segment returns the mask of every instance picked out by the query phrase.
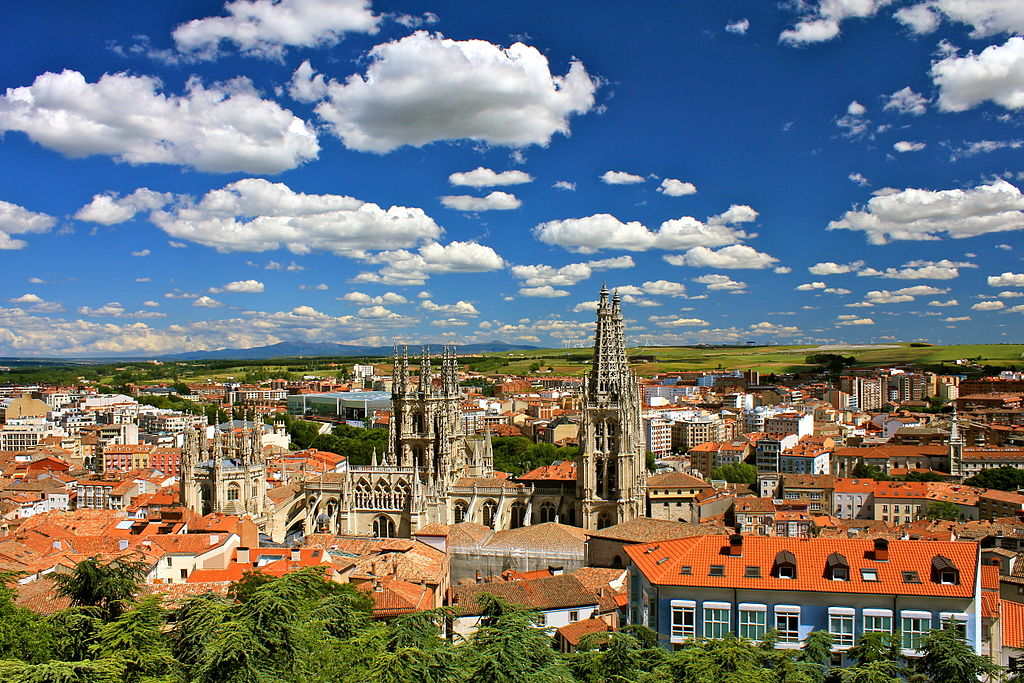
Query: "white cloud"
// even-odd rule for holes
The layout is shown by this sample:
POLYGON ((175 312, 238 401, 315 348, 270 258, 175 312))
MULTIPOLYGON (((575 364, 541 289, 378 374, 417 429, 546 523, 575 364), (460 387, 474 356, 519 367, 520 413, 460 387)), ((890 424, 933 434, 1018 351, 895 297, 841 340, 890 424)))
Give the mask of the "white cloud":
POLYGON ((894 150, 898 152, 903 153, 923 150, 927 147, 926 143, 915 141, 897 141, 893 146, 894 150))
POLYGON ((988 276, 987 281, 988 285, 994 287, 1024 287, 1024 273, 1019 273, 1005 272, 1000 275, 992 276, 988 276))
POLYGON ((865 232, 870 243, 885 244, 892 240, 936 240, 943 233, 952 238, 963 238, 1024 228, 1024 196, 1018 188, 1004 180, 998 179, 988 184, 965 190, 958 189, 934 191, 919 189, 907 189, 873 197, 863 209, 847 211, 843 218, 829 223, 827 230, 845 229, 865 232))
POLYGON ((624 184, 636 184, 646 182, 646 177, 623 171, 616 171, 608 170, 599 177, 604 183, 617 185, 624 184))
POLYGON ((499 191, 493 191, 484 197, 476 197, 468 195, 455 195, 443 196, 439 199, 445 207, 461 211, 474 212, 492 210, 511 210, 519 208, 522 203, 515 195, 499 191))
POLYGON ((866 268, 860 271, 857 276, 871 276, 889 279, 933 279, 944 280, 953 279, 959 276, 961 268, 977 268, 976 264, 968 262, 956 262, 946 259, 938 261, 922 260, 916 260, 905 263, 899 268, 888 267, 883 271, 872 268, 866 268))
POLYGON ((1002 298, 1015 298, 1024 297, 1024 292, 1013 291, 1009 290, 1005 290, 1000 292, 996 295, 1002 298))
POLYGON ((657 231, 652 231, 638 221, 623 222, 609 214, 597 214, 584 218, 556 220, 538 224, 533 231, 535 237, 542 242, 557 245, 578 253, 592 253, 600 249, 619 249, 631 251, 642 251, 650 249, 664 249, 681 250, 696 247, 713 247, 731 245, 747 238, 748 234, 726 224, 751 221, 757 218, 757 212, 745 205, 733 205, 725 213, 709 217, 705 223, 688 216, 664 221, 657 231))
POLYGON ((544 297, 549 298, 567 296, 570 294, 567 290, 557 289, 549 285, 543 285, 541 286, 520 288, 519 295, 529 297, 544 297))
POLYGON ((754 333, 761 334, 780 335, 784 336, 797 334, 801 331, 798 327, 781 325, 771 322, 763 321, 749 326, 749 330, 754 333))
POLYGON ((33 293, 27 293, 20 296, 8 299, 8 301, 15 304, 36 312, 59 312, 64 310, 63 306, 56 302, 48 301, 33 293))
POLYGON ((848 105, 847 109, 847 113, 852 116, 862 116, 866 113, 867 109, 864 105, 855 100, 848 105))
POLYGON ((873 290, 868 292, 866 296, 868 302, 875 304, 880 304, 901 303, 914 301, 916 296, 932 296, 946 293, 950 290, 922 285, 919 285, 900 289, 894 291, 884 290, 873 290))
POLYGON ((894 13, 895 18, 904 24, 915 33, 920 34, 925 34, 930 33, 937 29, 941 21, 941 16, 930 8, 925 2, 917 5, 901 8, 894 13))
POLYGON ((403 304, 408 303, 408 299, 402 295, 392 292, 387 292, 382 295, 372 296, 362 292, 354 291, 337 298, 341 300, 354 302, 362 304, 376 304, 380 305, 387 304, 403 304))
POLYGON ((321 101, 327 94, 327 85, 324 75, 316 72, 307 58, 294 72, 288 86, 288 93, 294 100, 305 103, 311 103, 321 101))
POLYGON ((924 114, 927 109, 927 105, 930 101, 922 95, 914 91, 908 86, 891 94, 888 100, 884 106, 884 110, 893 110, 901 114, 909 114, 917 116, 924 114))
POLYGON ((862 174, 858 172, 853 172, 848 175, 848 179, 852 182, 860 186, 866 186, 870 184, 870 181, 862 174))
POLYGON ((928 302, 927 306, 938 307, 950 307, 959 305, 959 301, 955 298, 944 301, 935 300, 928 302))
POLYGON ((679 179, 665 178, 657 189, 657 191, 668 196, 676 197, 694 194, 698 191, 694 183, 680 181, 679 179))
POLYGON ((182 242, 173 240, 169 240, 168 245, 173 248, 187 248, 187 244, 182 242))
POLYGON ((970 316, 959 316, 957 317, 948 317, 943 319, 943 322, 959 322, 972 320, 970 316))
POLYGON ((858 326, 873 325, 876 323, 872 318, 869 317, 865 318, 856 318, 848 320, 841 321, 836 323, 837 326, 858 326))
POLYGON ((780 274, 788 274, 792 272, 792 268, 787 266, 778 266, 773 269, 773 273, 780 274))
POLYGON ((191 304, 196 307, 211 308, 221 307, 222 303, 208 296, 204 296, 196 297, 191 304))
POLYGON ((171 236, 212 247, 221 252, 246 251, 267 251, 283 247, 296 254, 324 251, 351 255, 365 249, 380 249, 411 246, 440 236, 441 229, 422 209, 395 206, 385 210, 377 205, 346 196, 296 193, 286 185, 256 178, 247 178, 209 192, 198 201, 190 197, 182 197, 167 211, 156 211, 151 216, 151 221, 171 236))
POLYGON ((476 316, 480 313, 473 304, 466 301, 460 300, 453 304, 437 304, 429 300, 423 300, 420 304, 420 308, 424 310, 452 315, 476 316))
POLYGON ((808 268, 809 272, 816 275, 829 275, 850 273, 858 270, 865 264, 862 260, 844 264, 832 262, 820 262, 808 268))
POLYGON ((1004 301, 994 300, 989 300, 987 301, 981 301, 971 306, 972 310, 986 311, 1001 310, 1006 307, 1004 301))
POLYGON ((273 101, 261 99, 249 79, 241 78, 207 87, 197 78, 189 79, 184 96, 159 93, 161 83, 155 77, 105 73, 96 83, 88 83, 78 71, 65 70, 59 74, 48 72, 36 77, 31 86, 11 88, 0 99, 0 131, 20 131, 39 144, 73 158, 102 154, 130 164, 160 163, 187 166, 201 171, 222 172, 278 173, 318 157, 320 147, 312 127, 273 101))
POLYGON ((89 203, 78 210, 74 215, 75 219, 87 222, 96 223, 108 226, 123 223, 132 219, 141 211, 150 211, 162 208, 174 198, 172 194, 153 191, 147 188, 139 188, 130 194, 120 198, 117 193, 96 194, 89 203))
POLYGON ((192 20, 176 27, 172 35, 178 50, 193 59, 212 59, 218 56, 221 43, 230 43, 245 55, 281 60, 287 47, 324 48, 338 44, 346 33, 377 33, 379 17, 373 14, 368 0, 231 0, 224 5, 227 16, 215 16, 192 20))
POLYGON ((375 305, 358 309, 357 315, 363 318, 400 318, 400 315, 380 305, 375 305))
POLYGON ((968 110, 988 100, 1012 110, 1024 108, 1024 36, 1010 37, 1003 45, 991 45, 978 54, 970 53, 962 58, 953 54, 933 64, 930 71, 935 86, 939 88, 938 106, 942 111, 957 112, 968 110))
POLYGON ((555 182, 552 187, 558 189, 568 191, 576 191, 576 185, 575 183, 563 180, 555 182))
POLYGON ((840 296, 850 294, 851 290, 844 288, 836 288, 826 288, 822 291, 829 294, 840 295, 840 296))
POLYGON ((1024 7, 1016 0, 929 0, 916 5, 900 9, 895 14, 896 18, 908 26, 913 31, 920 34, 933 32, 944 18, 950 21, 970 25, 972 29, 970 36, 975 39, 984 38, 1002 33, 1013 34, 1024 33, 1024 7))
POLYGON ((505 146, 547 145, 554 133, 569 134, 569 116, 591 110, 597 85, 579 61, 573 61, 566 76, 552 76, 547 58, 536 48, 517 42, 507 49, 482 40, 457 41, 420 31, 400 39, 375 46, 369 53, 370 62, 364 74, 350 76, 344 83, 333 81, 328 85, 328 99, 317 106, 317 113, 348 148, 383 154, 404 145, 421 146, 435 141, 468 139, 505 146))
POLYGON ((151 251, 148 249, 144 249, 137 251, 132 251, 130 255, 137 257, 144 257, 150 255, 151 251))
POLYGON ((806 291, 823 290, 827 288, 826 282, 816 281, 814 282, 806 283, 799 285, 795 288, 798 291, 806 291))
POLYGON ((482 187, 514 185, 529 183, 535 179, 529 174, 519 170, 512 170, 501 172, 496 172, 491 169, 483 167, 479 167, 471 171, 465 172, 456 172, 449 175, 448 179, 450 184, 475 187, 482 187))
POLYGON ((658 280, 656 281, 647 281, 642 284, 641 289, 647 294, 657 296, 661 296, 680 297, 685 296, 686 289, 684 284, 676 282, 664 280, 658 280))
POLYGON ((267 270, 277 271, 300 272, 305 270, 305 268, 294 261, 284 264, 271 260, 263 266, 251 261, 246 264, 257 268, 261 267, 267 270))
POLYGON ((839 35, 841 22, 850 18, 867 18, 872 16, 891 0, 820 0, 816 3, 802 3, 798 5, 803 11, 803 15, 793 28, 784 30, 779 37, 780 43, 796 46, 828 41, 839 35))
POLYGON ((717 291, 738 291, 743 290, 747 287, 747 283, 733 280, 728 276, 720 274, 708 274, 693 279, 694 282, 707 285, 708 290, 717 291))
POLYGON ((12 203, 0 200, 0 250, 15 250, 24 248, 28 245, 24 240, 13 238, 12 235, 19 235, 29 233, 41 233, 49 231, 56 223, 56 218, 43 213, 34 212, 12 203))
POLYGON ((956 161, 962 158, 966 158, 1003 149, 1019 149, 1024 147, 1024 140, 1017 139, 1002 141, 984 140, 965 142, 963 146, 953 151, 950 157, 951 161, 956 161))
POLYGON ((504 260, 490 247, 472 242, 453 241, 447 245, 432 242, 424 245, 415 253, 405 250, 386 251, 365 258, 368 263, 384 265, 378 273, 364 272, 353 278, 353 282, 362 282, 407 285, 422 285, 431 274, 450 273, 466 273, 485 272, 499 269, 505 266, 504 260))
POLYGON ((264 283, 259 281, 250 279, 251 280, 242 280, 229 282, 221 287, 211 287, 209 291, 212 293, 263 293, 265 288, 264 283))
POLYGON ((731 245, 715 251, 706 247, 700 246, 688 250, 685 255, 667 255, 662 258, 671 265, 729 269, 759 269, 768 268, 779 261, 775 258, 745 245, 731 245))
POLYGON ((697 318, 672 317, 666 320, 661 320, 655 324, 661 327, 704 327, 709 326, 709 323, 705 320, 697 318))
POLYGON ((749 29, 750 23, 748 19, 744 18, 726 24, 725 29, 728 32, 739 35, 745 35, 749 29))

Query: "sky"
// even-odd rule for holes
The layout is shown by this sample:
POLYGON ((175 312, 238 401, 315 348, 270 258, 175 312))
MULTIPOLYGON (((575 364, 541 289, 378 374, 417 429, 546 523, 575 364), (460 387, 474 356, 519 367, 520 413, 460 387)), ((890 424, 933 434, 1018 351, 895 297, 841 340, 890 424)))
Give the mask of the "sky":
POLYGON ((303 340, 369 344, 499 341, 548 347, 587 345, 602 282, 621 294, 629 344, 760 343, 1021 343, 1024 308, 1024 3, 1019 0, 681 0, 644 2, 269 0, 73 3, 41 0, 6 11, 0 37, 0 356, 142 356, 303 340))

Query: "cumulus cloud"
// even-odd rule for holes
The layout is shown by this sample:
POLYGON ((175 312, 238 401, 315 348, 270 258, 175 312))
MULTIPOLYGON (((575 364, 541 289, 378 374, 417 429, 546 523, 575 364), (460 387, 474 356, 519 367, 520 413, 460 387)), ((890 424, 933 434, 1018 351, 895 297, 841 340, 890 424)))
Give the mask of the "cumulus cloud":
POLYGON ((885 244, 893 240, 937 240, 942 234, 955 239, 1024 228, 1024 196, 1017 187, 1002 179, 997 179, 988 184, 965 190, 958 189, 934 191, 913 188, 873 197, 865 207, 846 212, 843 218, 829 223, 827 230, 845 229, 865 232, 870 243, 885 244))
POLYGON ((513 276, 522 281, 521 284, 528 287, 539 287, 544 285, 563 286, 570 286, 589 278, 595 270, 629 268, 635 265, 632 257, 628 256, 570 264, 558 267, 541 264, 512 266, 510 269, 513 276))
POLYGON ((925 113, 929 100, 922 95, 914 91, 908 86, 891 94, 884 106, 884 110, 892 110, 902 114, 908 114, 919 116, 925 113))
POLYGON ((378 272, 363 272, 353 278, 353 282, 361 282, 406 285, 422 285, 431 274, 485 272, 499 269, 505 266, 504 260, 490 247, 473 242, 454 241, 446 245, 435 242, 424 244, 416 253, 405 250, 384 251, 364 258, 370 264, 384 264, 378 272))
POLYGON ((827 287, 826 282, 816 281, 814 282, 806 283, 799 285, 795 288, 798 291, 804 291, 825 290, 827 287))
POLYGON ((549 285, 544 285, 533 287, 522 287, 518 292, 520 296, 550 298, 568 296, 569 294, 568 290, 557 289, 549 285))
POLYGON ((874 325, 875 321, 869 317, 864 318, 857 318, 846 320, 841 321, 836 323, 837 326, 855 326, 874 325))
POLYGON ((960 147, 954 150, 951 154, 950 161, 956 161, 960 159, 993 152, 1003 149, 1019 149, 1024 147, 1024 140, 1018 139, 997 141, 991 140, 982 140, 966 142, 960 147))
POLYGON ((384 318, 395 319, 403 317, 383 306, 377 305, 358 309, 357 315, 363 318, 384 318))
POLYGON ((16 250, 28 246, 26 241, 12 237, 12 235, 20 235, 30 233, 41 233, 49 231, 56 223, 56 219, 48 214, 38 212, 34 212, 15 204, 0 200, 0 250, 16 250))
POLYGON ((222 306, 221 302, 218 301, 206 295, 195 298, 191 304, 196 307, 209 308, 214 308, 222 306))
POLYGON ((150 255, 151 251, 148 249, 144 249, 140 250, 131 252, 131 255, 137 257, 144 257, 150 255))
POLYGON ((671 265, 729 269, 761 269, 771 267, 778 262, 776 258, 745 245, 732 245, 716 251, 702 246, 692 248, 683 255, 667 255, 662 258, 671 265))
POLYGON ((867 302, 874 304, 880 304, 901 303, 914 301, 916 296, 932 296, 946 293, 950 290, 923 285, 918 285, 892 291, 886 290, 875 290, 869 291, 866 295, 867 302))
POLYGON ((546 146, 555 133, 570 134, 569 116, 587 112, 593 107, 597 81, 591 78, 581 62, 573 61, 566 76, 552 76, 547 58, 537 49, 519 42, 506 49, 483 40, 456 41, 420 31, 403 38, 376 46, 369 52, 369 65, 364 74, 354 74, 342 82, 331 81, 328 86, 328 98, 317 106, 317 113, 346 146, 354 150, 385 153, 404 145, 421 146, 435 141, 468 139, 517 148, 535 144, 546 146))
POLYGON ((0 131, 21 131, 38 144, 73 158, 103 155, 132 164, 156 163, 187 166, 201 171, 220 172, 279 173, 318 157, 320 147, 312 127, 276 103, 262 99, 246 77, 207 87, 197 78, 189 79, 184 96, 160 93, 161 83, 155 77, 105 73, 96 83, 89 83, 78 71, 66 70, 58 74, 49 72, 37 76, 32 85, 9 89, 0 98, 0 131))
POLYGON ((511 210, 519 208, 522 203, 515 195, 499 191, 493 191, 484 197, 476 197, 468 195, 457 195, 441 196, 441 202, 445 207, 461 211, 473 212, 493 210, 511 210))
POLYGON ((726 24, 725 29, 727 32, 739 35, 745 35, 749 29, 750 23, 748 19, 745 18, 734 21, 732 21, 726 24))
POLYGON ((337 299, 347 301, 363 304, 375 304, 379 305, 388 304, 401 304, 408 303, 408 299, 402 295, 392 292, 387 292, 381 295, 374 296, 358 291, 354 291, 345 294, 337 299))
POLYGON ((346 196, 296 193, 283 183, 272 183, 263 179, 247 178, 209 192, 197 201, 191 197, 182 197, 168 210, 155 211, 151 216, 151 221, 171 236, 212 247, 221 252, 246 251, 256 252, 284 248, 296 254, 323 251, 351 255, 363 250, 407 247, 440 237, 441 228, 420 209, 395 206, 385 210, 377 205, 346 196))
POLYGON ((641 286, 642 291, 647 294, 657 296, 661 296, 680 297, 685 296, 686 290, 685 285, 681 283, 664 280, 658 280, 656 281, 646 281, 641 286))
POLYGON ((941 110, 949 112, 966 111, 989 99, 1007 109, 1016 110, 1024 108, 1024 36, 1010 37, 1003 45, 993 45, 986 48, 979 54, 970 53, 962 58, 955 53, 933 64, 930 73, 934 84, 939 90, 938 105, 941 110))
POLYGON ((950 307, 959 305, 959 301, 955 298, 944 301, 935 300, 928 302, 927 306, 938 307, 950 307))
POLYGON ((592 253, 600 249, 621 249, 631 251, 644 251, 650 249, 682 250, 697 247, 714 247, 732 245, 747 238, 749 234, 731 225, 755 220, 758 213, 747 205, 733 205, 726 212, 709 218, 704 222, 689 216, 664 221, 656 232, 637 221, 624 223, 611 214, 595 214, 585 218, 554 220, 539 224, 533 230, 534 236, 542 242, 560 246, 579 253, 592 253))
POLYGON ((192 59, 212 59, 217 57, 222 43, 231 44, 245 55, 280 60, 288 47, 319 48, 331 47, 340 42, 346 33, 377 33, 379 18, 371 12, 369 0, 232 0, 223 5, 227 16, 216 16, 197 19, 179 25, 172 34, 177 49, 192 59))
POLYGON ((895 18, 904 24, 913 32, 919 34, 923 34, 930 33, 937 29, 941 21, 941 17, 937 12, 933 11, 927 3, 920 4, 901 8, 894 13, 895 18))
POLYGON ((452 315, 474 316, 479 315, 479 312, 471 302, 460 300, 453 304, 437 304, 429 300, 422 300, 419 307, 424 310, 452 315))
POLYGON ((220 287, 211 287, 209 291, 212 293, 262 293, 265 288, 264 283, 256 280, 249 279, 230 282, 220 287))
POLYGON ((316 72, 309 60, 304 60, 293 74, 288 84, 288 93, 294 100, 305 103, 311 103, 321 101, 327 94, 327 83, 324 75, 316 72))
POLYGON ((680 181, 679 179, 665 178, 657 189, 657 191, 668 196, 676 197, 694 194, 698 191, 694 183, 680 181))
POLYGON ((848 179, 852 182, 858 185, 863 187, 869 185, 870 181, 862 174, 858 172, 853 172, 848 175, 848 179))
POLYGON ((720 274, 709 274, 692 279, 695 282, 707 285, 708 290, 717 291, 738 291, 743 290, 747 287, 747 283, 733 280, 728 276, 720 274))
POLYGON ((808 268, 809 272, 816 275, 829 275, 850 273, 858 270, 864 265, 864 261, 854 261, 854 262, 843 264, 832 262, 820 262, 808 268))
POLYGON ((865 268, 859 272, 857 276, 871 276, 890 279, 933 279, 944 280, 953 279, 959 276, 961 268, 977 268, 976 264, 969 262, 956 262, 944 259, 939 261, 921 260, 916 260, 905 263, 899 268, 888 267, 884 271, 873 268, 865 268))
POLYGON ((841 22, 850 18, 867 18, 872 16, 891 0, 820 0, 815 3, 801 3, 800 7, 804 12, 800 19, 792 28, 784 30, 779 37, 779 42, 791 46, 799 46, 832 40, 839 35, 841 22))
POLYGON ((558 189, 568 191, 576 191, 576 185, 575 183, 563 180, 555 182, 552 187, 558 189))
POLYGON ((956 322, 967 321, 971 320, 971 316, 959 316, 955 317, 948 317, 943 319, 943 322, 956 322))
POLYGON ((971 306, 972 310, 986 311, 1001 310, 1006 307, 1004 302, 999 300, 988 300, 986 301, 981 301, 971 306))
POLYGON ((496 172, 490 168, 479 167, 471 171, 465 172, 456 172, 449 175, 448 179, 450 184, 458 186, 485 187, 515 185, 533 182, 534 178, 527 173, 519 170, 512 170, 501 172, 496 172))
POLYGON ((144 319, 165 318, 167 314, 160 312, 148 310, 142 310, 131 312, 119 302, 108 302, 98 307, 80 306, 77 310, 77 314, 92 317, 127 318, 144 319))
POLYGON ((623 171, 616 171, 608 170, 599 177, 604 183, 617 185, 624 184, 636 184, 645 182, 646 178, 642 176, 623 171))
POLYGON ((39 312, 59 312, 64 310, 63 306, 56 302, 48 301, 41 297, 33 293, 26 293, 20 296, 8 299, 9 302, 32 311, 39 312))
POLYGON ((669 319, 661 320, 655 324, 661 327, 705 327, 710 325, 706 320, 698 318, 670 317, 669 319))
POLYGON ((139 212, 159 209, 173 200, 173 195, 154 191, 147 188, 140 188, 122 198, 116 193, 95 194, 89 203, 82 207, 74 214, 74 219, 108 226, 126 222, 134 218, 139 212))
POLYGON ((795 326, 786 326, 766 321, 761 322, 750 325, 748 329, 753 333, 775 335, 786 336, 800 333, 800 329, 795 326))
POLYGON ((897 141, 893 146, 894 150, 900 153, 919 151, 925 149, 927 145, 923 142, 911 141, 897 141))
POLYGON ((1019 273, 1005 272, 1000 275, 988 276, 987 281, 988 285, 994 287, 1024 287, 1024 273, 1019 273))
POLYGON ((930 33, 937 29, 943 19, 972 26, 970 36, 975 39, 984 38, 1002 33, 1013 34, 1024 33, 1024 7, 1015 0, 982 0, 978 1, 952 0, 927 0, 918 4, 902 8, 893 15, 906 25, 914 32, 920 34, 930 33))

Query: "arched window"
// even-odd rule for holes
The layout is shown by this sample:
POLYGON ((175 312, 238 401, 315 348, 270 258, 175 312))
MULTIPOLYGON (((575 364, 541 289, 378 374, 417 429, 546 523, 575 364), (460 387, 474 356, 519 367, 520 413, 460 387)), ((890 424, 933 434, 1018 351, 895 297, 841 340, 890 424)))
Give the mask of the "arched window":
POLYGON ((598 515, 597 522, 597 528, 602 529, 611 526, 611 521, 610 516, 606 513, 603 512, 598 515))
POLYGON ((393 538, 395 535, 395 525, 391 518, 384 515, 380 515, 373 520, 373 535, 377 538, 393 538))
POLYGON ((510 509, 510 528, 515 529, 524 526, 526 517, 526 505, 522 503, 514 503, 510 509))
POLYGON ((421 434, 425 431, 424 426, 424 418, 423 413, 417 411, 412 414, 411 427, 412 425, 412 433, 421 434))
POLYGON ((493 527, 495 520, 495 516, 497 508, 497 504, 492 500, 486 500, 482 507, 483 518, 482 522, 484 526, 493 527))
POLYGON ((456 500, 453 506, 453 513, 454 523, 460 523, 466 520, 466 515, 467 505, 465 501, 461 500, 456 500))
POLYGON ((554 504, 550 502, 545 502, 540 507, 540 519, 541 523, 552 522, 556 520, 556 508, 554 504))
POLYGON ((238 483, 233 482, 228 485, 226 493, 226 499, 229 501, 238 501, 240 497, 240 487, 238 483))

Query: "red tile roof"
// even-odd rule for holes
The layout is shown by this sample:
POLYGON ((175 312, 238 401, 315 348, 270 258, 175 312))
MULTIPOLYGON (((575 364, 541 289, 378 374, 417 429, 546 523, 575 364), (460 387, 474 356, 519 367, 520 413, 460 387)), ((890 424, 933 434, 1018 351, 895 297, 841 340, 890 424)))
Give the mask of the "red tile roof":
POLYGON ((889 562, 878 562, 873 559, 873 541, 858 539, 803 539, 780 537, 743 536, 742 556, 729 556, 729 540, 718 536, 702 536, 658 543, 630 546, 625 548, 636 566, 655 584, 662 585, 827 592, 920 595, 951 597, 970 597, 973 593, 974 579, 977 569, 977 543, 962 541, 889 541, 889 562), (949 558, 961 573, 960 583, 956 585, 939 584, 932 580, 932 558, 939 555, 949 558), (825 577, 826 558, 833 552, 840 553, 848 559, 850 581, 835 581, 825 577), (772 572, 777 557, 781 551, 788 551, 796 557, 797 579, 776 578, 772 572), (879 581, 862 581, 860 568, 876 569, 879 581), (755 565, 761 567, 761 578, 745 578, 745 567, 755 565), (916 571, 921 583, 904 583, 902 575, 904 571, 916 571), (709 577, 709 565, 720 565, 725 569, 722 577, 709 577), (681 566, 691 566, 690 574, 680 573, 681 566))
POLYGON ((1019 649, 1024 649, 1024 604, 1003 600, 1001 603, 1001 610, 1003 634, 1003 646, 1019 649))
POLYGON ((572 623, 557 629, 557 633, 573 646, 577 646, 584 636, 611 630, 607 623, 599 619, 590 618, 572 623))

